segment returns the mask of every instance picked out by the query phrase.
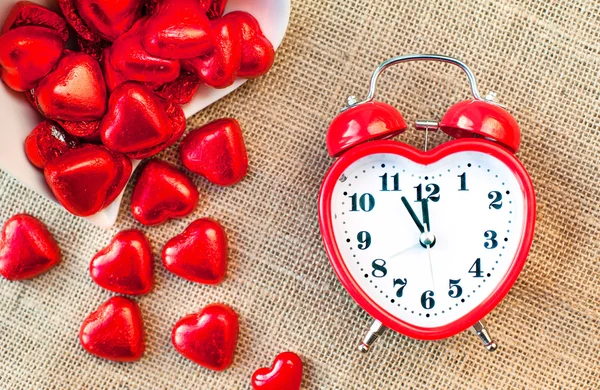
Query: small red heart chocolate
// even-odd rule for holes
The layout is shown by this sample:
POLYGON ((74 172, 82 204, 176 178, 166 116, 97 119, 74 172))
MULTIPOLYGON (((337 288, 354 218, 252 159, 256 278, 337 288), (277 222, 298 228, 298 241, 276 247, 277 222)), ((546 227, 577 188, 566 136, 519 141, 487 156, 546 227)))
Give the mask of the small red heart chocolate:
POLYGON ((67 41, 69 37, 69 33, 66 21, 56 13, 38 4, 28 1, 19 1, 14 4, 5 20, 1 33, 5 33, 12 29, 22 26, 33 26, 46 27, 56 31, 61 35, 63 41, 67 41))
POLYGON ((158 57, 174 59, 191 58, 209 53, 214 46, 209 20, 200 6, 198 0, 163 0, 159 6, 156 13, 150 17, 146 23, 142 39, 142 45, 150 54, 158 57))
POLYGON ((233 19, 234 23, 241 29, 242 41, 242 61, 238 76, 246 78, 254 78, 259 77, 267 73, 274 63, 275 56, 275 52, 271 43, 264 35, 257 20, 249 13, 242 11, 233 11, 224 17, 233 19))
POLYGON ((212 20, 212 19, 216 19, 222 16, 223 16, 227 2, 227 0, 208 0, 210 4, 209 3, 208 8, 206 12, 207 17, 212 20))
POLYGON ((241 31, 232 18, 223 17, 212 21, 212 27, 215 40, 215 50, 211 53, 204 56, 183 61, 182 66, 190 68, 199 76, 202 82, 214 88, 224 88, 230 86, 235 80, 241 65, 242 54, 241 31))
POLYGON ((110 149, 124 153, 132 158, 140 159, 149 157, 164 149, 164 147, 156 148, 170 140, 173 134, 173 127, 161 101, 149 90, 141 84, 133 82, 126 82, 117 87, 111 94, 108 105, 108 111, 100 123, 100 130, 103 143, 110 149))
POLYGON ((110 50, 110 63, 115 71, 119 73, 127 80, 132 80, 152 83, 161 84, 175 80, 179 76, 180 70, 180 65, 179 61, 154 56, 148 53, 143 47, 141 43, 141 36, 147 19, 139 19, 129 31, 115 40, 110 50))
POLYGON ((62 54, 64 42, 60 34, 56 31, 45 27, 29 26, 23 26, 12 29, 0 36, 0 78, 12 89, 21 92, 35 88, 39 81, 52 70, 62 54))
POLYGON ((260 368, 252 375, 252 385, 255 390, 299 390, 301 385, 302 377, 302 362, 299 356, 292 352, 283 352, 276 357, 273 365, 269 368, 260 368))
POLYGON ((227 265, 227 236, 222 226, 215 220, 208 218, 203 218, 195 221, 188 226, 183 233, 169 240, 164 247, 162 253, 162 262, 167 270, 185 279, 195 282, 206 284, 219 284, 225 276, 227 265))
POLYGON ((79 140, 67 133, 53 122, 45 120, 35 127, 25 140, 25 151, 28 158, 31 163, 38 168, 42 169, 46 166, 48 162, 59 156, 66 154, 72 149, 79 147, 79 140))
POLYGON ((181 105, 189 103, 196 93, 200 85, 200 80, 196 73, 185 70, 182 70, 178 78, 171 82, 164 84, 154 91, 155 94, 161 98, 181 105))
POLYGON ((107 40, 112 41, 129 30, 133 24, 141 15, 144 1, 140 0, 122 0, 118 1, 102 0, 75 0, 75 5, 79 15, 89 28, 96 31, 100 35, 107 40))
POLYGON ((42 79, 35 90, 36 102, 41 112, 49 118, 67 121, 93 121, 101 118, 106 111, 107 98, 106 87, 100 66, 94 58, 84 53, 67 52, 58 62, 55 69, 42 79))
POLYGON ((0 275, 9 280, 15 280, 30 279, 47 271, 59 263, 61 256, 60 250, 56 242, 44 224, 37 219, 26 214, 18 214, 9 219, 4 225, 0 239, 0 275))
POLYGON ((222 371, 228 368, 232 364, 238 337, 239 325, 237 314, 229 307, 221 304, 213 304, 206 307, 197 313, 189 315, 179 320, 174 327, 172 333, 172 342, 176 350, 185 357, 202 366, 215 371, 222 371))
POLYGON ((224 118, 210 123, 200 128, 190 131, 181 142, 180 156, 184 166, 191 171, 205 177, 213 183, 224 186, 236 184, 246 175, 248 167, 248 159, 241 129, 237 120, 230 118, 224 118))
POLYGON ((122 191, 127 183, 132 170, 131 162, 122 154, 111 151, 101 146, 93 145, 85 145, 66 154, 55 158, 46 165, 44 172, 46 181, 58 201, 72 214, 80 216, 88 216, 96 213, 111 204, 122 191))
POLYGON ((152 250, 149 242, 141 231, 132 229, 119 232, 108 245, 94 256, 90 264, 90 274, 93 280, 101 287, 120 294, 138 295, 147 294, 152 290, 154 283, 154 268, 152 250))
POLYGON ((169 219, 187 216, 196 209, 199 199, 199 193, 193 182, 182 172, 170 164, 161 160, 153 159, 148 162, 140 175, 133 192, 131 203, 131 210, 135 219, 145 225, 155 225, 165 222, 169 219))
POLYGON ((145 348, 143 323, 140 309, 136 303, 124 297, 112 297, 86 318, 81 326, 79 334, 80 343, 86 351, 96 356, 106 359, 119 362, 131 362, 139 360, 143 355, 145 348))

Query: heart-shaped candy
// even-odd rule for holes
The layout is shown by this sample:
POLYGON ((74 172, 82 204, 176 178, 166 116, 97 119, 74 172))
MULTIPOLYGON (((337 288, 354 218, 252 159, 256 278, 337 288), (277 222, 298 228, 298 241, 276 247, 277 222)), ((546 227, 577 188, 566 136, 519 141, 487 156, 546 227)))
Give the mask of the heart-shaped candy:
POLYGON ((212 20, 212 19, 216 19, 221 17, 224 13, 227 2, 227 0, 202 0, 209 2, 208 8, 206 12, 207 17, 212 20))
POLYGON ((182 172, 170 164, 161 160, 153 159, 146 164, 134 188, 131 203, 131 210, 135 219, 145 225, 155 225, 165 222, 169 219, 187 216, 196 208, 199 200, 199 193, 193 182, 182 172))
POLYGON ((292 352, 283 352, 276 357, 273 365, 269 368, 260 368, 252 375, 252 385, 255 390, 299 390, 301 385, 302 377, 302 362, 299 356, 292 352))
POLYGON ((156 13, 150 17, 146 23, 142 39, 142 45, 150 54, 158 57, 174 59, 191 58, 209 53, 214 47, 213 39, 209 20, 200 6, 198 0, 163 0, 159 6, 156 13))
POLYGON ((121 362, 130 362, 139 360, 142 356, 145 349, 143 323, 140 309, 136 303, 124 297, 112 297, 84 320, 79 333, 79 339, 84 349, 94 355, 106 359, 121 362))
POLYGON ((233 18, 224 17, 211 21, 212 29, 215 40, 215 48, 213 52, 204 56, 187 60, 182 63, 182 66, 190 68, 199 76, 202 82, 214 88, 224 88, 230 86, 235 80, 241 65, 242 55, 242 45, 240 28, 234 22, 233 18))
POLYGON ((197 313, 189 315, 179 320, 174 327, 172 333, 172 342, 176 350, 185 357, 202 366, 217 371, 222 371, 231 366, 233 359, 238 337, 239 325, 237 314, 229 307, 221 304, 213 304, 206 307, 197 313))
POLYGON ((248 159, 241 129, 237 120, 230 118, 224 118, 210 123, 202 127, 189 132, 181 143, 180 155, 184 166, 193 172, 203 176, 213 183, 224 186, 236 184, 246 175, 248 167, 248 159))
POLYGON ((18 91, 25 91, 34 88, 40 80, 52 70, 62 54, 64 42, 60 34, 56 31, 45 27, 29 26, 22 26, 11 30, 0 36, 0 78, 12 89, 18 91))
POLYGON ((215 220, 208 218, 203 218, 195 221, 188 226, 184 232, 168 241, 162 250, 162 262, 167 270, 185 279, 195 282, 206 284, 219 284, 225 276, 227 265, 227 236, 221 225, 215 220))
POLYGON ((9 219, 4 225, 0 239, 0 275, 9 280, 16 280, 29 279, 45 272, 59 263, 61 256, 60 250, 56 242, 44 224, 34 217, 24 214, 18 214, 9 219))
POLYGON ((108 111, 100 123, 100 130, 103 143, 110 149, 124 153, 133 158, 142 159, 155 154, 165 148, 156 148, 170 139, 173 133, 172 125, 161 101, 149 90, 141 84, 133 82, 126 82, 117 87, 111 94, 108 105, 108 111))
POLYGON ((55 69, 41 80, 35 91, 36 102, 41 112, 49 118, 67 121, 93 121, 101 118, 106 111, 107 98, 106 87, 100 66, 94 58, 84 53, 67 52, 58 62, 55 69))
POLYGON ((128 31, 136 20, 140 17, 143 7, 143 0, 122 0, 118 1, 102 0, 75 0, 75 5, 79 15, 83 20, 87 26, 109 41, 113 41, 118 37, 128 31))
POLYGON ((28 158, 31 163, 38 168, 43 169, 47 163, 57 157, 65 154, 71 150, 79 146, 79 140, 67 133, 53 122, 45 120, 35 127, 25 140, 25 151, 28 158))
POLYGON ((242 42, 242 61, 238 76, 246 78, 254 78, 259 77, 267 73, 274 63, 275 56, 275 52, 271 43, 264 35, 257 20, 249 13, 242 11, 235 11, 227 14, 225 17, 232 20, 241 30, 242 42))
POLYGON ((141 231, 133 229, 119 232, 108 245, 96 254, 90 262, 90 274, 93 280, 100 286, 111 291, 121 294, 140 295, 149 293, 153 289, 154 279, 154 268, 152 250, 149 242, 141 231))
POLYGON ((46 27, 56 31, 61 35, 63 41, 67 41, 69 37, 69 33, 66 21, 56 13, 38 4, 28 1, 19 1, 14 4, 5 20, 1 33, 5 33, 10 30, 22 26, 33 26, 46 27))
POLYGON ((180 70, 180 65, 179 61, 151 55, 144 48, 141 43, 141 36, 147 19, 139 19, 129 31, 115 40, 110 50, 110 63, 115 71, 119 73, 127 80, 132 80, 152 83, 161 84, 175 80, 179 76, 180 70))
POLYGON ((55 158, 46 165, 44 172, 46 181, 58 201, 72 214, 80 216, 88 216, 94 214, 109 205, 120 194, 127 183, 132 171, 131 161, 122 154, 111 151, 101 146, 93 145, 85 145, 66 154, 55 158))

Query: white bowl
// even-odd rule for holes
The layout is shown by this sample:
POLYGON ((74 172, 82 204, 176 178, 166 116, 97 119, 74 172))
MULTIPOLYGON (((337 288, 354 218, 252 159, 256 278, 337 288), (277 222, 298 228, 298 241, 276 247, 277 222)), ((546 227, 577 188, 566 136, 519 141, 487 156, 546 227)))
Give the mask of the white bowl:
MULTIPOLYGON (((42 172, 29 163, 24 152, 24 140, 30 132, 42 119, 31 107, 22 94, 10 90, 4 83, 0 81, 0 117, 2 121, 2 127, 0 131, 0 168, 7 172, 31 189, 56 202, 44 179, 42 172)), ((259 22, 263 32, 276 48, 281 44, 289 22, 291 4, 291 0, 229 0, 225 13, 235 10, 243 10, 252 14, 259 22)), ((239 79, 231 86, 224 89, 215 89, 205 86, 201 86, 192 101, 183 107, 186 117, 188 118, 236 89, 244 83, 246 79, 239 79)), ((98 213, 85 219, 102 228, 109 228, 116 222, 123 193, 110 206, 98 213)), ((4 22, 6 15, 17 0, 0 0, 0 27, 4 22)), ((35 2, 56 10, 58 7, 55 1, 40 0, 35 2)), ((134 161, 134 168, 138 166, 139 161, 134 161)))

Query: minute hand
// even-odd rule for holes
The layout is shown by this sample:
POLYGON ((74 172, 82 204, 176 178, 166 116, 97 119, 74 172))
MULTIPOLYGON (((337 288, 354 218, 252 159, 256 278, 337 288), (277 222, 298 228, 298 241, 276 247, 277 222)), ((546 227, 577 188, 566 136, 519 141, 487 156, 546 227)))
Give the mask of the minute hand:
POLYGON ((428 203, 428 199, 424 199, 422 200, 421 201, 422 205, 423 225, 425 225, 427 231, 431 233, 431 228, 429 216, 428 203))
POLYGON ((425 232, 425 229, 423 225, 419 219, 410 205, 410 204, 406 198, 406 197, 402 196, 401 199, 404 205, 408 211, 411 217, 417 226, 420 232, 423 233, 425 232))

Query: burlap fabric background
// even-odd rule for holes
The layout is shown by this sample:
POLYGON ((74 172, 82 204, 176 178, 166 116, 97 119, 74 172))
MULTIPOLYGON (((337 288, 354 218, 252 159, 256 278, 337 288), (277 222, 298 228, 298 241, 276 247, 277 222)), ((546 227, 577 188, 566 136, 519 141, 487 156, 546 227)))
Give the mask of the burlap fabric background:
MULTIPOLYGON (((305 361, 304 389, 509 389, 600 389, 600 246, 599 183, 600 149, 600 8, 596 1, 422 0, 408 1, 294 0, 291 24, 271 74, 250 83, 189 120, 189 128, 223 116, 235 116, 243 126, 251 163, 249 177, 233 188, 218 188, 195 176, 203 200, 193 216, 154 228, 143 228, 153 243, 157 263, 155 292, 137 300, 141 306, 147 331, 147 352, 140 362, 122 365, 100 360, 83 351, 76 336, 83 318, 113 294, 94 285, 88 274, 89 259, 120 229, 139 227, 128 211, 132 185, 127 190, 118 224, 107 232, 74 217, 4 174, 0 173, 0 221, 25 211, 41 218, 56 236, 64 252, 63 264, 44 275, 26 283, 0 280, 0 389, 247 389, 254 369, 270 364, 276 354, 287 349, 298 352, 305 361), (438 52, 463 59, 476 71, 483 94, 493 88, 522 124, 523 140, 519 156, 534 179, 539 204, 535 241, 524 271, 506 299, 488 317, 489 328, 502 347, 497 353, 487 353, 472 334, 466 333, 438 342, 420 342, 387 331, 369 355, 360 355, 355 348, 371 321, 337 282, 322 247, 317 218, 317 196, 322 177, 332 162, 323 146, 326 128, 349 94, 366 95, 369 76, 380 61, 397 54, 438 52), (164 271, 157 257, 163 244, 194 219, 207 215, 221 220, 232 242, 227 280, 220 286, 204 286, 184 281, 164 271), (240 315, 241 333, 233 368, 216 374, 193 364, 175 352, 170 343, 170 330, 178 318, 214 301, 230 304, 240 315)), ((449 65, 419 63, 397 67, 383 77, 380 98, 400 108, 409 120, 440 117, 450 105, 469 95, 464 75, 449 65)), ((401 140, 420 147, 422 135, 411 130, 401 140)), ((161 156, 177 164, 175 146, 161 156)), ((434 135, 434 144, 446 141, 445 135, 434 135)))

